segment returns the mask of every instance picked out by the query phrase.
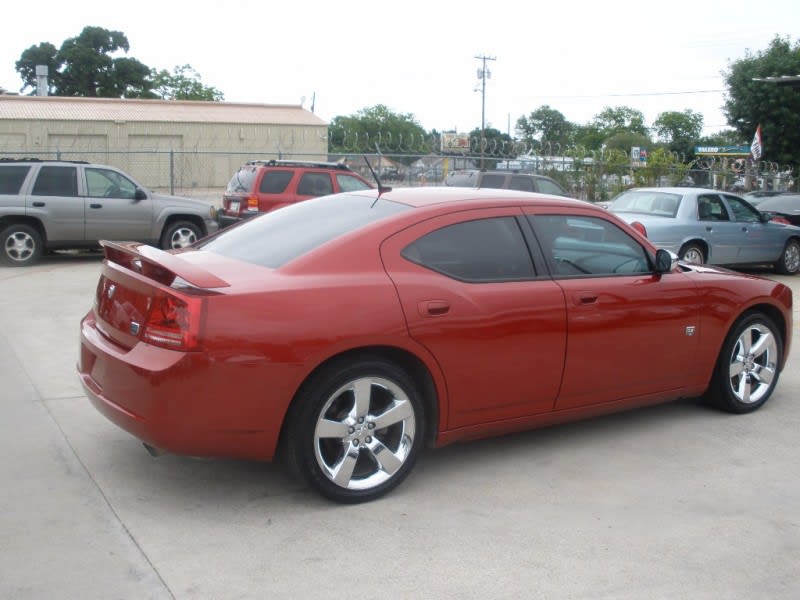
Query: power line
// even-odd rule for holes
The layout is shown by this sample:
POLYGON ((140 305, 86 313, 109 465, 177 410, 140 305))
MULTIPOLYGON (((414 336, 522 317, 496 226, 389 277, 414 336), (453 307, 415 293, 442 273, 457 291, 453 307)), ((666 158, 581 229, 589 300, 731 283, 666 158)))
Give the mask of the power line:
POLYGON ((690 94, 721 93, 727 90, 718 89, 716 90, 697 90, 689 91, 667 92, 646 92, 638 93, 616 94, 577 95, 555 96, 540 96, 542 97, 560 99, 593 98, 614 97, 630 97, 653 96, 679 95, 690 94))

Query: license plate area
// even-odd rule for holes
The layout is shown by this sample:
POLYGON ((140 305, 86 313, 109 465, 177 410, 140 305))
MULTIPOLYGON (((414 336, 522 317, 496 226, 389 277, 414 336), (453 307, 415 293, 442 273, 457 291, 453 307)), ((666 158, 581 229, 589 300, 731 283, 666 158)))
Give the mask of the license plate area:
POLYGON ((231 201, 228 208, 229 212, 238 213, 239 211, 240 206, 240 202, 238 201, 231 201))

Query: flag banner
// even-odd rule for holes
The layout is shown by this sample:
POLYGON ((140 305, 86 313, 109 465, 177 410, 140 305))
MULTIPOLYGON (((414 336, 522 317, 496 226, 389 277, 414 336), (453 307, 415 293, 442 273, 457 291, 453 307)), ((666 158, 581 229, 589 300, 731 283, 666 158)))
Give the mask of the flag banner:
POLYGON ((757 127, 750 149, 753 160, 759 160, 762 154, 762 143, 761 128, 760 123, 757 127))

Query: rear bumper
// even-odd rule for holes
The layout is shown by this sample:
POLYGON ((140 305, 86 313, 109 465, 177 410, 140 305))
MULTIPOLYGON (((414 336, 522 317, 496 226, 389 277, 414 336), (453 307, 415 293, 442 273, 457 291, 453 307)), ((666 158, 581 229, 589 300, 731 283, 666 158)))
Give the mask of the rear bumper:
POLYGON ((86 395, 97 410, 113 423, 148 445, 166 452, 183 455, 269 460, 273 457, 285 408, 268 402, 263 396, 257 397, 244 384, 237 386, 235 377, 241 375, 228 372, 225 366, 212 361, 203 352, 178 352, 141 343, 128 350, 108 340, 97 328, 91 311, 81 322, 80 352, 77 370, 86 395))
POLYGON ((219 211, 217 215, 217 222, 219 226, 219 229, 223 229, 249 219, 262 213, 256 212, 246 212, 239 216, 232 216, 226 215, 219 211))

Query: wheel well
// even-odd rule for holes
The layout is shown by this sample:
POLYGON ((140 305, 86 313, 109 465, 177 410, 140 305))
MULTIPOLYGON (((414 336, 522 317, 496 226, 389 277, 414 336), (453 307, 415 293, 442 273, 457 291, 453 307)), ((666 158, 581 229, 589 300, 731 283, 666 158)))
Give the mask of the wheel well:
POLYGON ((184 215, 178 214, 176 215, 170 215, 165 222, 161 235, 163 236, 167 229, 176 222, 183 221, 187 221, 192 223, 198 227, 204 237, 208 233, 204 222, 202 218, 196 215, 184 215))
POLYGON ((16 224, 21 224, 29 226, 35 229, 39 234, 44 245, 47 241, 46 232, 40 220, 20 215, 13 215, 0 218, 0 229, 4 229, 8 226, 16 224))
POLYGON ((787 330, 787 324, 780 310, 769 304, 760 304, 748 308, 744 313, 738 317, 737 321, 752 313, 762 313, 769 317, 776 325, 779 329, 781 337, 782 346, 784 349, 784 355, 783 357, 784 363, 786 358, 785 353, 787 337, 789 333, 787 330))
POLYGON ((362 359, 371 359, 380 358, 391 362, 402 368, 416 383, 421 394, 426 414, 426 444, 431 446, 435 443, 439 420, 438 398, 432 376, 427 368, 421 360, 410 352, 399 348, 387 346, 371 346, 349 350, 331 357, 316 367, 305 379, 296 392, 284 416, 279 439, 278 448, 283 447, 283 438, 296 407, 297 400, 304 388, 311 383, 319 372, 332 364, 343 362, 351 362, 362 359))
POLYGON ((704 241, 700 239, 693 239, 685 242, 681 245, 679 252, 682 253, 685 248, 690 245, 694 245, 699 246, 702 250, 704 254, 705 259, 708 260, 709 258, 709 249, 708 244, 704 241))

